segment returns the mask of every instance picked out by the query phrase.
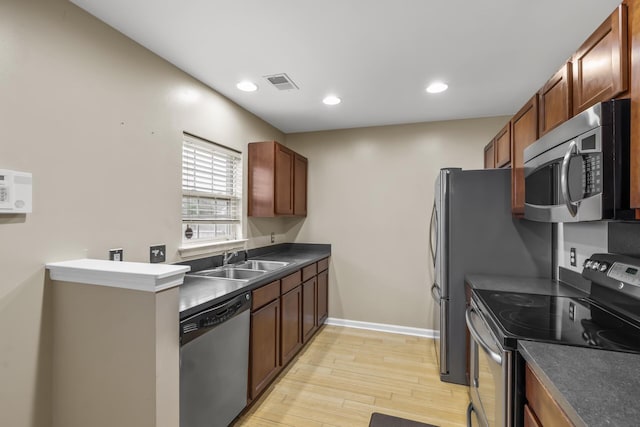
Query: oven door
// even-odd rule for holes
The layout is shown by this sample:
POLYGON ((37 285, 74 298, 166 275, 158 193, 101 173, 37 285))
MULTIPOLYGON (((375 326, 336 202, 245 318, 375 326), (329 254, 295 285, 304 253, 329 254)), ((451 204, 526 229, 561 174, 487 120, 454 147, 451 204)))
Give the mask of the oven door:
POLYGON ((498 343, 476 305, 473 301, 466 311, 466 321, 470 334, 470 394, 472 406, 479 424, 484 427, 513 427, 513 391, 513 352, 503 349, 498 343))

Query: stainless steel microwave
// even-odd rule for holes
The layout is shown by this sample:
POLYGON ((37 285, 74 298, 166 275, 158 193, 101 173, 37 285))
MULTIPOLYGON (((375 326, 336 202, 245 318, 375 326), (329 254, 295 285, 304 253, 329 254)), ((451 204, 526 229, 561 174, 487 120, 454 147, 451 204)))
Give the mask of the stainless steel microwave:
POLYGON ((632 212, 629 208, 629 160, 630 104, 628 98, 599 103, 573 117, 539 139, 524 150, 525 202, 524 215, 526 219, 543 222, 573 222, 612 219, 632 219, 632 212))

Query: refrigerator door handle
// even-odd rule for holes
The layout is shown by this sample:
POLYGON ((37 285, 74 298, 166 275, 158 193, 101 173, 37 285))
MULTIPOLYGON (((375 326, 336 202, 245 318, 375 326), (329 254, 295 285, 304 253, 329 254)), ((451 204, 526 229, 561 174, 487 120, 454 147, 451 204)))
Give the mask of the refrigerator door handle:
POLYGON ((440 305, 441 295, 439 286, 435 283, 434 282, 431 288, 431 293, 433 298, 438 305, 440 305))
POLYGON ((436 253, 438 245, 438 235, 437 231, 438 223, 437 213, 435 199, 434 201, 431 216, 430 222, 429 237, 429 249, 433 264, 434 268, 436 264, 436 253), (436 230, 435 237, 436 240, 435 245, 435 249, 434 251, 433 235, 434 229, 436 230))
POLYGON ((449 338, 448 332, 449 328, 448 323, 448 314, 449 308, 448 301, 444 300, 441 304, 440 309, 440 333, 439 337, 440 355, 440 371, 441 375, 445 375, 449 373, 449 362, 448 349, 449 345, 448 341, 450 337, 449 338))

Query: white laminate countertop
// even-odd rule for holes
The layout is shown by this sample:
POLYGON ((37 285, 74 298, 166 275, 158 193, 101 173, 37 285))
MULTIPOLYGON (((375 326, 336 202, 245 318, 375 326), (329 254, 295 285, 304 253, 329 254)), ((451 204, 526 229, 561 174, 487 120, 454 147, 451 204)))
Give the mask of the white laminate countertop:
POLYGON ((154 264, 145 263, 113 261, 93 259, 80 259, 61 262, 47 263, 46 267, 50 272, 51 280, 81 283, 151 292, 157 292, 177 286, 183 283, 185 273, 190 270, 190 266, 180 265, 154 264))

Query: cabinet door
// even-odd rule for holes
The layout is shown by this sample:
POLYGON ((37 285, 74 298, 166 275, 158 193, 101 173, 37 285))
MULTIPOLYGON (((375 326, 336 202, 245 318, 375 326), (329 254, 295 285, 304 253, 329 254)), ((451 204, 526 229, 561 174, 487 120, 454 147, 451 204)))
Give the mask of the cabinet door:
POLYGON ((317 285, 316 277, 314 277, 302 284, 302 319, 303 317, 302 330, 303 342, 306 343, 316 330, 316 283, 317 285))
POLYGON ((280 299, 276 300, 251 314, 250 369, 250 393, 251 399, 255 399, 259 394, 270 382, 278 373, 280 368, 280 299))
POLYGON ((306 158, 295 153, 294 166, 294 195, 293 199, 294 203, 294 210, 293 214, 297 216, 307 216, 307 170, 308 162, 306 158))
POLYGON ((293 215, 293 178, 294 152, 279 144, 275 145, 275 174, 274 178, 275 182, 275 203, 274 210, 277 215, 293 215))
POLYGON ((281 297, 282 318, 281 325, 281 365, 285 366, 293 357, 302 346, 302 287, 299 285, 281 297))
POLYGON ((494 149, 496 150, 495 157, 495 167, 499 168, 503 167, 508 166, 511 160, 511 152, 510 129, 510 123, 506 123, 508 124, 497 134, 495 138, 494 149))
POLYGON ((484 151, 484 168, 487 169, 495 168, 495 155, 494 142, 493 139, 490 143, 485 146, 484 151))
POLYGON ((572 73, 571 62, 568 62, 546 83, 539 92, 539 138, 568 119, 572 116, 572 73))
POLYGON ((328 269, 319 273, 317 277, 317 286, 316 309, 316 325, 319 326, 324 323, 328 316, 328 269))
POLYGON ((573 113, 577 114, 596 103, 610 99, 627 90, 628 86, 628 71, 627 28, 627 12, 626 5, 621 4, 584 43, 574 55, 572 60, 573 72, 573 113))
POLYGON ((512 146, 512 176, 511 180, 512 190, 512 214, 519 216, 524 215, 525 190, 523 157, 525 148, 538 139, 538 99, 537 94, 531 98, 511 120, 512 146))

